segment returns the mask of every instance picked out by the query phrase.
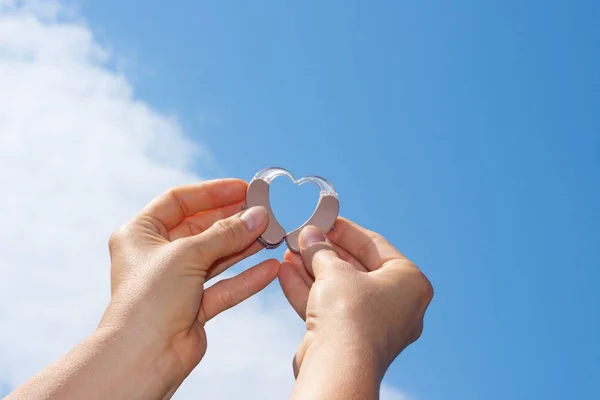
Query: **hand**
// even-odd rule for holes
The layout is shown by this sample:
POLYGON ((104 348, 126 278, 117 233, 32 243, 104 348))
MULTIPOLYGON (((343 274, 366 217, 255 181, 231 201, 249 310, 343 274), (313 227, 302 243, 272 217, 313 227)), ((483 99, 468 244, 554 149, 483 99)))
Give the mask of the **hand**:
POLYGON ((244 258, 263 248, 256 240, 268 225, 266 209, 257 206, 240 214, 247 187, 246 181, 223 179, 174 188, 155 199, 136 216, 113 234, 109 242, 112 265, 111 272, 112 295, 110 303, 96 331, 59 359, 16 389, 7 398, 13 400, 82 398, 91 399, 165 399, 170 397, 205 354, 207 344, 204 326, 214 316, 248 298, 268 285, 277 275, 279 264, 276 260, 267 260, 231 278, 223 280, 204 290, 205 282, 244 258))
POLYGON ((424 314, 433 296, 432 286, 423 273, 384 238, 345 219, 339 217, 335 229, 328 234, 328 238, 316 227, 306 227, 300 234, 301 256, 287 251, 280 267, 279 279, 285 295, 295 310, 306 322, 307 331, 294 359, 294 373, 298 379, 295 393, 303 393, 301 398, 347 398, 376 398, 380 382, 387 368, 403 349, 421 336, 424 314), (335 384, 336 380, 345 380, 327 394, 328 388, 335 384), (341 394, 344 389, 351 392, 341 394), (371 378, 370 384, 364 381, 371 378))
POLYGON ((99 330, 122 330, 136 342, 142 342, 161 353, 160 357, 172 360, 161 368, 170 374, 168 386, 178 386, 199 362, 206 352, 207 342, 204 326, 211 318, 246 299, 267 286, 277 275, 279 264, 278 260, 267 260, 230 279, 222 280, 204 291, 204 283, 239 261, 259 251, 262 247, 256 240, 268 225, 266 209, 257 206, 240 214, 247 187, 246 181, 223 179, 175 188, 163 194, 148 205, 133 219, 115 232, 110 239, 112 300, 99 326, 99 330))

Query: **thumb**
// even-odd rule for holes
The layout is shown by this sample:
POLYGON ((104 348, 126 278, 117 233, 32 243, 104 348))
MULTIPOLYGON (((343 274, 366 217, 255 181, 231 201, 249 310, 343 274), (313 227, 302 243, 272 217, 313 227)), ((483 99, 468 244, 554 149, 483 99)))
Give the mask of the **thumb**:
POLYGON ((347 264, 340 257, 333 246, 326 237, 324 233, 318 228, 314 226, 307 226, 300 231, 299 242, 300 251, 305 267, 316 279, 327 269, 333 267, 338 267, 347 264))
POLYGON ((188 238, 193 242, 192 245, 201 255, 202 260, 209 266, 219 259, 242 251, 255 242, 258 238, 265 230, 268 224, 268 215, 265 207, 257 206, 225 219, 222 219, 216 222, 209 228, 203 232, 195 236, 188 238))

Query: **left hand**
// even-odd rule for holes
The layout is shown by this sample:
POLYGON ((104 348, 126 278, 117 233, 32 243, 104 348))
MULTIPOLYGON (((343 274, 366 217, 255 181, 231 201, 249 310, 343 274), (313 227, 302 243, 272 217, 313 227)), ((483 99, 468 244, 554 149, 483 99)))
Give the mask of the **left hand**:
POLYGON ((247 189, 246 182, 234 179, 222 179, 184 186, 170 190, 155 199, 136 216, 113 234, 109 242, 111 261, 111 302, 99 326, 99 330, 124 332, 132 346, 149 350, 148 358, 170 359, 160 368, 169 374, 168 390, 179 385, 199 362, 206 352, 207 342, 204 326, 211 318, 248 298, 266 287, 278 275, 279 261, 267 260, 229 279, 224 280, 205 290, 203 286, 209 280, 239 261, 259 251, 262 247, 256 240, 266 229, 268 222, 266 210, 258 206, 240 213, 247 189))

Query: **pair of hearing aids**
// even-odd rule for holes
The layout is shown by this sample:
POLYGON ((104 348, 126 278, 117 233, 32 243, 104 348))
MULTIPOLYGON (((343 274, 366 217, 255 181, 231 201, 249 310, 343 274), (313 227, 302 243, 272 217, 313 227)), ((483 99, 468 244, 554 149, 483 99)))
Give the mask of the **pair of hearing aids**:
POLYGON ((296 180, 288 170, 276 166, 259 171, 253 178, 249 184, 247 191, 245 208, 257 206, 262 206, 266 208, 269 220, 267 228, 263 234, 259 237, 259 241, 268 249, 273 249, 278 247, 285 241, 291 251, 298 253, 299 249, 298 239, 301 231, 305 226, 310 225, 316 226, 326 233, 333 228, 339 213, 339 203, 338 196, 332 184, 324 178, 312 175, 296 180), (269 193, 272 180, 280 176, 285 176, 292 180, 297 186, 307 183, 314 183, 320 190, 320 196, 316 208, 310 218, 298 228, 288 233, 280 224, 275 217, 271 207, 269 193))

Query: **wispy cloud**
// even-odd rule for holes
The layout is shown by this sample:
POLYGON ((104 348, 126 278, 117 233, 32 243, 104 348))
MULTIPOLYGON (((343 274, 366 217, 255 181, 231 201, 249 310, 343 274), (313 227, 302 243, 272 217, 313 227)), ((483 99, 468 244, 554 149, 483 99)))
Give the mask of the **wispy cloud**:
MULTIPOLYGON (((58 2, 0 0, 0 164, 0 322, 0 382, 8 382, 1 389, 18 385, 90 333, 95 327, 109 299, 109 266, 107 239, 111 231, 162 190, 177 184, 202 179, 190 167, 197 157, 210 154, 198 143, 191 143, 184 136, 177 122, 134 97, 132 88, 127 79, 109 68, 110 53, 98 44, 89 28, 58 2)), ((176 398, 196 398, 200 392, 207 398, 236 399, 251 393, 253 398, 284 399, 292 388, 291 359, 302 333, 302 324, 275 294, 264 293, 216 319, 208 328, 209 349, 206 358, 176 394, 176 398)), ((401 394, 386 386, 382 394, 385 399, 404 399, 401 394)))

